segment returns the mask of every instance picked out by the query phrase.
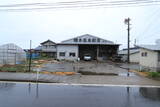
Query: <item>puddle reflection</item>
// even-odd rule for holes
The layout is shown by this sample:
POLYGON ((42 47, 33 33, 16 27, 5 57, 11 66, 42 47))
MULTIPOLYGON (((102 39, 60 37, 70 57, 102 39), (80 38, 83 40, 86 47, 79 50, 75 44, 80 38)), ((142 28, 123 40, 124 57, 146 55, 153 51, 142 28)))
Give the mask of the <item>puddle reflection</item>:
POLYGON ((154 100, 159 100, 160 102, 160 88, 140 88, 139 91, 143 97, 148 98, 154 100))
POLYGON ((86 86, 56 85, 43 84, 35 83, 36 84, 29 83, 25 84, 21 83, 22 84, 14 83, 0 83, 0 107, 17 107, 17 105, 20 107, 25 105, 25 107, 50 107, 56 105, 56 106, 65 107, 100 107, 98 106, 104 107, 108 106, 109 107, 141 107, 159 107, 160 103, 160 88, 145 88, 131 87, 127 87, 97 86, 86 86))
POLYGON ((6 91, 12 89, 14 86, 15 88, 16 83, 0 83, 0 90, 2 90, 6 91))

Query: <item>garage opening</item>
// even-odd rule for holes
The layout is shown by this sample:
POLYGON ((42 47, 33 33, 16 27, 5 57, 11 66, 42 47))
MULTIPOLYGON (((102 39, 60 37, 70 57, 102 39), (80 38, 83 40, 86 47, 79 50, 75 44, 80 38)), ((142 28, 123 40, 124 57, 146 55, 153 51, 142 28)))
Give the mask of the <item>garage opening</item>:
POLYGON ((79 58, 82 60, 84 60, 84 56, 86 55, 90 55, 92 60, 96 60, 97 56, 96 52, 97 54, 97 46, 93 45, 79 45, 79 58))
POLYGON ((90 55, 92 60, 108 60, 114 57, 117 53, 118 49, 118 45, 83 45, 85 44, 81 45, 83 44, 79 45, 79 58, 82 60, 84 60, 84 56, 86 55, 90 55))

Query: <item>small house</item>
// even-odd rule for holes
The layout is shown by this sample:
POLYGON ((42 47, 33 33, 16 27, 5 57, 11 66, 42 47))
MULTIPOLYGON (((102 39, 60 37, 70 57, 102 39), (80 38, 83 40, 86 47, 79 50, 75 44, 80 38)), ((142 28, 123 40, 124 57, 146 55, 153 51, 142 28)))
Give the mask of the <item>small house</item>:
MULTIPOLYGON (((132 47, 134 48, 130 48, 130 62, 133 63, 139 63, 139 59, 140 55, 139 54, 140 50, 139 47, 132 47)), ((123 62, 127 62, 128 50, 129 49, 122 49, 124 50, 120 50, 118 53, 120 57, 121 55, 121 59, 123 62)))
POLYGON ((43 42, 42 42, 40 46, 39 46, 34 49, 35 53, 39 53, 41 55, 39 56, 51 58, 56 58, 56 50, 57 52, 56 47, 56 43, 50 40, 48 40, 43 42))
POLYGON ((156 45, 141 45, 139 46, 140 50, 140 63, 141 69, 150 69, 154 71, 157 70, 155 71, 159 71, 160 69, 160 40, 157 40, 156 43, 156 45))

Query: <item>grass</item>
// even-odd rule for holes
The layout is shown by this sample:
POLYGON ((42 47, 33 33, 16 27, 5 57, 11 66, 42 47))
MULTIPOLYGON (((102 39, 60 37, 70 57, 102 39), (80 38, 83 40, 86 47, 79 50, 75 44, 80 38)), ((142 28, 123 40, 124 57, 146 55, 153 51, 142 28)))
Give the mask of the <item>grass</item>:
POLYGON ((160 78, 160 71, 154 72, 152 70, 148 69, 144 69, 138 72, 145 73, 146 73, 148 77, 155 78, 160 78))
MULTIPOLYGON (((54 59, 55 61, 55 58, 45 57, 40 57, 38 58, 32 59, 32 61, 45 60, 53 60, 54 59)), ((29 60, 29 59, 28 58, 28 60, 29 60)))
POLYGON ((25 64, 20 64, 18 65, 5 65, 1 67, 0 66, 0 71, 5 72, 27 72, 28 68, 25 64))
POLYGON ((160 71, 154 72, 148 69, 144 69, 138 72, 144 74, 147 76, 153 78, 160 78, 160 71))
MULTIPOLYGON (((4 65, 1 67, 0 68, 0 72, 28 72, 29 67, 28 69, 28 67, 29 63, 28 65, 29 61, 29 58, 24 64, 10 65, 4 65)), ((37 67, 35 66, 40 65, 44 63, 45 62, 41 62, 38 60, 46 60, 44 61, 49 60, 53 59, 54 58, 49 58, 43 57, 45 58, 32 59, 31 66, 32 67, 37 67), (37 63, 34 62, 37 61, 37 63)), ((31 72, 33 72, 32 69, 31 72)))
POLYGON ((160 72, 149 72, 149 75, 148 76, 153 78, 160 77, 160 72))

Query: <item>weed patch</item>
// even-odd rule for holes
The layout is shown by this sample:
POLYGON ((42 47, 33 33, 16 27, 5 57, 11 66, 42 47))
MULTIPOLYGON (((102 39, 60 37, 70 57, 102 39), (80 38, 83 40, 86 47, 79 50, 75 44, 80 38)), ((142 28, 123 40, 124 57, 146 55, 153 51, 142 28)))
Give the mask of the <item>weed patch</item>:
POLYGON ((156 77, 160 77, 160 72, 149 72, 149 76, 155 78, 156 77))

